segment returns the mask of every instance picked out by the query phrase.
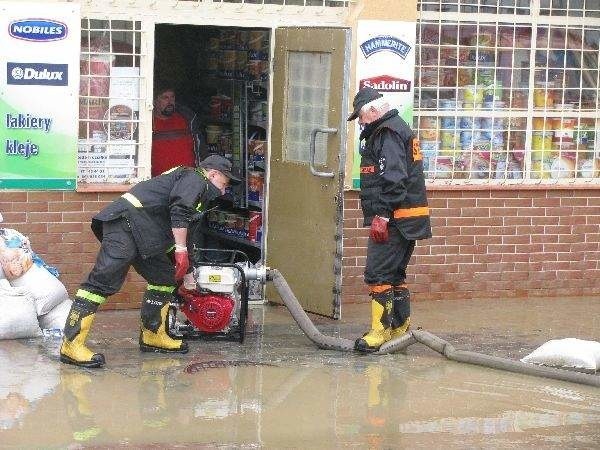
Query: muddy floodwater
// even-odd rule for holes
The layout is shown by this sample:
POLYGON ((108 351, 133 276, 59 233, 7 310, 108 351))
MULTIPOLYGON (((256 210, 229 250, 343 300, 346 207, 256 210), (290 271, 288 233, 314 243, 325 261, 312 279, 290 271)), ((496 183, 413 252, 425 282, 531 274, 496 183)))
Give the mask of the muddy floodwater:
MULTIPOLYGON (((600 449, 600 388, 503 372, 449 361, 417 343, 400 354, 378 356, 317 350, 302 333, 282 306, 253 306, 250 311, 246 343, 191 341, 189 355, 140 354, 137 342, 139 311, 100 312, 90 335, 89 346, 106 354, 107 366, 101 370, 82 369, 58 363, 59 340, 49 338, 0 342, 0 449, 144 448, 354 448, 377 449, 410 448, 446 449, 463 448, 571 448, 600 449)), ((457 348, 518 360, 549 339, 571 337, 600 341, 600 298, 562 300, 554 299, 413 302, 413 323, 449 341, 457 348)), ((340 322, 314 316, 316 325, 326 334, 355 339, 367 329, 369 305, 344 305, 340 322)))

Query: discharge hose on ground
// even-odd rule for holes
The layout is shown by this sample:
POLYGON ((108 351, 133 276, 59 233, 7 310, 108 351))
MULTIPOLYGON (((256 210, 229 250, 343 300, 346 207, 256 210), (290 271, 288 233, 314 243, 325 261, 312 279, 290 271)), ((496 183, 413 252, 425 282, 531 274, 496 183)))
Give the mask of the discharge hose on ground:
MULTIPOLYGON (((385 343, 375 354, 388 354, 403 350, 418 342, 445 356, 451 360, 505 371, 566 381, 593 386, 600 387, 600 376, 529 364, 503 358, 467 351, 457 350, 447 341, 424 330, 413 330, 400 337, 385 343)), ((345 351, 354 351, 354 342, 348 339, 324 335, 317 329, 304 310, 291 290, 287 282, 277 269, 269 269, 267 279, 272 281, 285 305, 300 328, 313 343, 322 349, 345 351)))

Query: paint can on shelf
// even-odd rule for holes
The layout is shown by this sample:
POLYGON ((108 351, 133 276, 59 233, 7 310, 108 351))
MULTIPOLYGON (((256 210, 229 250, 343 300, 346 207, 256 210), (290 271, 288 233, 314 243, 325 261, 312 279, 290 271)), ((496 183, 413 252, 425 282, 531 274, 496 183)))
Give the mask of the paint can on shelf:
POLYGON ((248 171, 248 201, 258 202, 262 201, 263 196, 264 184, 264 173, 259 171, 248 171))
POLYGON ((262 225, 262 213, 258 211, 250 211, 248 221, 248 238, 251 242, 255 242, 259 241, 258 236, 258 231, 262 225))
POLYGON ((577 123, 577 118, 569 118, 563 117, 561 118, 557 118, 553 120, 553 125, 554 131, 553 142, 573 142, 575 127, 577 123))
POLYGON ((438 117, 434 116, 422 116, 419 121, 419 136, 421 140, 437 140, 438 136, 438 127, 439 121, 438 117))

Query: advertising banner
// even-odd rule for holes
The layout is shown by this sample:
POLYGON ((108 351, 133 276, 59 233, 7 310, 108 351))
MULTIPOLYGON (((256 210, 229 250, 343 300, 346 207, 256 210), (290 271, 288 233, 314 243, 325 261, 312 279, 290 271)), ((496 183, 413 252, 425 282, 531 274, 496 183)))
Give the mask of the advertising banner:
POLYGON ((0 2, 0 120, 0 189, 53 189, 72 190, 76 188, 80 33, 80 6, 72 3, 40 3, 16 2, 0 2))
MULTIPOLYGON (((400 115, 407 124, 412 127, 413 113, 416 30, 416 22, 411 22, 363 20, 358 22, 357 38, 356 78, 358 83, 351 97, 362 87, 371 87, 382 93, 392 108, 398 109, 400 115)), ((352 176, 354 189, 359 188, 360 141, 359 143, 360 130, 358 120, 355 120, 354 149, 354 160, 352 176)))

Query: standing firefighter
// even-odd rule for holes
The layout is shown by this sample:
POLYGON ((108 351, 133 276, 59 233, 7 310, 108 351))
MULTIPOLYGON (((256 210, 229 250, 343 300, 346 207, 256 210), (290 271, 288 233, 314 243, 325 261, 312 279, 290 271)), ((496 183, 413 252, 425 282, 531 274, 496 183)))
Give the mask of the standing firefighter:
POLYGON ((231 163, 221 156, 213 155, 202 161, 199 168, 176 167, 159 176, 138 184, 104 209, 92 219, 92 230, 101 242, 95 265, 85 281, 78 290, 64 328, 64 337, 60 351, 61 362, 87 367, 99 367, 105 364, 104 355, 93 352, 84 345, 98 307, 121 288, 130 265, 148 282, 142 301, 139 344, 142 351, 187 353, 188 349, 186 342, 170 338, 166 330, 166 321, 169 304, 177 281, 181 280, 189 268, 187 244, 187 229, 194 213, 205 209, 209 202, 224 194, 229 182, 240 182, 231 173, 231 163), (174 248, 175 267, 167 253, 174 248))
POLYGON ((360 136, 361 141, 366 140, 361 150, 360 177, 360 196, 365 226, 370 226, 364 281, 370 286, 371 306, 371 330, 355 341, 355 350, 362 352, 376 352, 382 344, 407 332, 410 322, 410 294, 405 283, 406 269, 414 249, 415 241, 431 237, 429 210, 427 204, 422 157, 418 141, 409 127, 399 116, 397 110, 391 109, 380 92, 366 86, 357 93, 353 102, 354 112, 349 116, 348 122, 358 118, 360 125, 364 126, 360 136))

